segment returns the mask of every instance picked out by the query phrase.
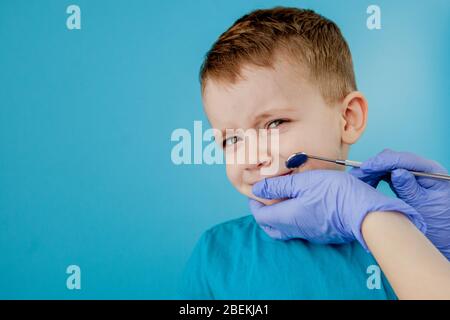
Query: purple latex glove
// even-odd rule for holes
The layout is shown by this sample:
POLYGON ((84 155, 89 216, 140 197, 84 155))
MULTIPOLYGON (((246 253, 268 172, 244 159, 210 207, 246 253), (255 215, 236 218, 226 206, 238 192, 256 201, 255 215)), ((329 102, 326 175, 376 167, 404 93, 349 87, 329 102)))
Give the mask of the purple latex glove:
POLYGON ((270 237, 277 239, 301 238, 318 243, 343 243, 358 240, 367 251, 368 249, 361 233, 361 224, 367 214, 376 211, 396 211, 405 214, 423 233, 427 228, 422 218, 415 210, 400 199, 392 198, 382 194, 372 187, 346 172, 333 170, 311 170, 300 173, 265 179, 253 185, 253 193, 260 198, 271 199, 287 199, 281 202, 271 205, 265 205, 252 199, 249 200, 250 208, 257 222, 270 237))
POLYGON ((362 163, 361 168, 356 168, 349 171, 349 173, 376 188, 381 179, 387 181, 395 194, 421 214, 427 226, 426 236, 450 261, 450 181, 440 180, 423 177, 416 177, 411 174, 407 170, 447 174, 446 169, 438 163, 434 161, 422 158, 414 154, 405 152, 396 152, 385 148, 382 152, 362 163))

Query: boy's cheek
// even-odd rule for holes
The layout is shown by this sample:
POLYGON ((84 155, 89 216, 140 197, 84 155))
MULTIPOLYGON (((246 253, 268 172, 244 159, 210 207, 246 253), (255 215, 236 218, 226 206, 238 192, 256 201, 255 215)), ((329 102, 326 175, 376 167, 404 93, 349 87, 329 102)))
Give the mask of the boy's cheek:
POLYGON ((226 174, 228 179, 235 188, 236 188, 240 179, 239 178, 238 171, 235 167, 234 165, 226 164, 226 174))
POLYGON ((242 170, 241 168, 240 170, 238 165, 234 165, 228 164, 226 166, 226 174, 228 179, 233 186, 238 191, 242 194, 249 196, 251 195, 251 189, 249 189, 243 181, 242 178, 242 170), (248 190, 250 190, 250 193, 249 192, 248 190))

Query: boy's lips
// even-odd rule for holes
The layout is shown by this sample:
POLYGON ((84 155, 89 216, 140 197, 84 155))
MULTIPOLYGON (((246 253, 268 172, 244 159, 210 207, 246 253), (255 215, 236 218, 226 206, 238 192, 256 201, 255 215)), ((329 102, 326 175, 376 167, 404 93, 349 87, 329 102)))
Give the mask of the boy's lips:
POLYGON ((292 169, 284 173, 280 174, 272 175, 274 176, 268 176, 264 178, 272 178, 284 176, 288 175, 294 172, 296 170, 292 169))
MULTIPOLYGON (((294 173, 295 170, 293 169, 291 170, 290 170, 284 173, 274 175, 270 176, 266 176, 263 178, 272 178, 284 176, 288 175, 292 173, 294 173)), ((260 179, 258 180, 257 180, 248 184, 252 185, 262 180, 260 179)))

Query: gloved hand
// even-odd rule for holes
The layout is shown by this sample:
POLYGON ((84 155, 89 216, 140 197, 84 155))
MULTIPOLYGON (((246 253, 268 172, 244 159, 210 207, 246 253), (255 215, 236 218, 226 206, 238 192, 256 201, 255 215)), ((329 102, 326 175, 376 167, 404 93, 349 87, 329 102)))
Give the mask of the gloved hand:
POLYGON ((367 214, 376 211, 396 211, 405 214, 423 233, 427 228, 421 216, 411 207, 399 199, 385 196, 372 187, 346 172, 333 170, 311 170, 300 173, 265 179, 253 185, 253 192, 256 196, 267 199, 287 199, 278 203, 266 206, 259 202, 252 199, 249 200, 250 208, 257 222, 270 237, 277 239, 301 238, 318 243, 344 243, 357 239, 367 251, 368 249, 361 233, 361 224, 367 214))
POLYGON ((376 188, 381 179, 387 181, 393 191, 397 196, 416 210, 423 218, 427 226, 426 236, 450 261, 450 181, 440 180, 421 177, 416 177, 407 171, 408 170, 447 174, 446 169, 436 162, 422 158, 411 153, 401 152, 396 152, 385 148, 384 151, 362 163, 361 168, 354 168, 348 172, 376 188))

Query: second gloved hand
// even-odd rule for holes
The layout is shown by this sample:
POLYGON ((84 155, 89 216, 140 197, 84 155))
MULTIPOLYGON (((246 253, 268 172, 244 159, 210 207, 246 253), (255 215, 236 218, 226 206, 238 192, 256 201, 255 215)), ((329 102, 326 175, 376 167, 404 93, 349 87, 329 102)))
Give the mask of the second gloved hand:
POLYGON ((375 189, 357 178, 345 172, 333 170, 311 170, 296 174, 265 179, 253 185, 253 192, 255 196, 267 199, 286 199, 278 203, 267 206, 253 199, 249 200, 250 208, 257 222, 270 237, 278 239, 302 238, 317 243, 343 243, 358 240, 367 251, 368 249, 361 233, 361 224, 368 213, 378 211, 394 211, 403 213, 424 233, 426 228, 423 218, 410 206, 401 200, 383 195, 375 189))
POLYGON ((447 170, 437 162, 423 158, 412 153, 404 152, 398 152, 388 149, 386 149, 375 156, 362 163, 361 167, 350 170, 349 173, 376 188, 378 184, 381 180, 388 182, 391 188, 396 195, 416 210, 423 218, 427 226, 426 236, 450 261, 450 181, 420 177, 416 177, 406 170, 448 174, 447 170))

